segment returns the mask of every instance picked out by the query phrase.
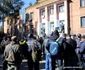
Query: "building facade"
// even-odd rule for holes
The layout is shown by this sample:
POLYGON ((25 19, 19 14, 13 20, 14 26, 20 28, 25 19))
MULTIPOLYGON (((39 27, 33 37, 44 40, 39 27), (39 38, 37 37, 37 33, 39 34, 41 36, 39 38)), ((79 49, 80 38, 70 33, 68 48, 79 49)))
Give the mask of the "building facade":
POLYGON ((56 27, 59 27, 61 30, 61 26, 63 23, 64 27, 64 32, 67 33, 68 33, 68 28, 67 30, 68 26, 68 19, 67 21, 68 17, 68 13, 67 15, 68 10, 67 6, 68 8, 67 4, 68 6, 67 1, 68 0, 39 0, 38 3, 33 6, 26 8, 26 13, 30 13, 33 12, 33 20, 34 26, 37 25, 37 31, 38 35, 41 35, 43 31, 44 33, 45 31, 46 35, 52 34, 50 33, 54 32, 52 31, 55 30, 56 27), (37 22, 35 25, 35 21, 37 21, 37 22))
POLYGON ((5 17, 3 22, 4 28, 4 33, 11 36, 15 35, 18 36, 18 34, 21 30, 20 29, 22 26, 21 22, 20 24, 19 14, 19 10, 18 10, 13 13, 5 17))
POLYGON ((64 32, 67 33, 68 33, 68 28, 67 30, 68 26, 68 19, 67 21, 68 17, 67 13, 68 11, 68 7, 67 9, 68 5, 67 7, 68 3, 67 5, 67 0, 53 0, 55 1, 51 0, 53 1, 49 0, 52 1, 46 4, 42 5, 41 5, 37 7, 38 11, 38 34, 41 34, 41 30, 44 30, 47 35, 51 34, 55 29, 56 27, 60 27, 59 28, 61 31, 61 26, 64 25, 64 32))
POLYGON ((69 7, 70 19, 70 23, 71 33, 75 34, 74 33, 76 34, 81 33, 81 34, 85 34, 85 0, 71 0, 70 4, 69 2, 69 7))
MULTIPOLYGON (((41 33, 44 32, 48 35, 52 33, 53 29, 54 31, 56 27, 59 27, 60 30, 61 28, 62 23, 64 26, 64 31, 65 33, 78 34, 78 33, 85 34, 84 32, 85 30, 85 0, 37 0, 37 3, 33 5, 28 7, 25 9, 26 13, 30 14, 29 15, 33 20, 33 22, 32 22, 36 31, 37 31, 38 36, 39 35, 43 34, 41 33)), ((10 29, 10 26, 8 24, 8 18, 6 18, 4 22, 4 31, 6 34, 9 27, 10 29)))
POLYGON ((37 32, 37 28, 38 18, 38 10, 35 8, 39 5, 37 4, 35 4, 35 5, 27 7, 25 11, 27 12, 25 13, 30 15, 26 15, 33 20, 32 21, 32 22, 35 29, 37 32))

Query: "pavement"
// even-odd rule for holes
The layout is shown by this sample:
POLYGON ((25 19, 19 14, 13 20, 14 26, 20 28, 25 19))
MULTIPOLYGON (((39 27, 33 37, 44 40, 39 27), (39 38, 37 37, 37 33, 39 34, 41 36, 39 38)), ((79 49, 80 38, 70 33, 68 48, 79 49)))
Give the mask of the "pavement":
MULTIPOLYGON (((23 60, 21 66, 21 70, 28 70, 27 61, 28 60, 23 60)), ((43 60, 39 62, 40 64, 39 65, 39 69, 41 70, 45 70, 45 62, 47 61, 43 60)))
MULTIPOLYGON (((24 59, 21 64, 21 70, 28 70, 27 61, 28 60, 24 59)), ((47 70, 45 68, 45 64, 46 62, 47 61, 43 60, 39 62, 39 70, 47 70)), ((1 55, 0 56, 0 70, 2 70, 3 64, 3 59, 1 55)), ((56 70, 58 70, 57 68, 56 70)))
MULTIPOLYGON (((47 61, 43 60, 39 62, 39 70, 47 70, 45 68, 45 64, 46 62, 47 61)), ((28 70, 27 63, 26 65, 27 60, 23 60, 21 66, 21 70, 28 70)), ((56 70, 58 70, 57 67, 56 70)), ((56 66, 57 66, 57 65, 56 64, 56 66)))
MULTIPOLYGON (((28 70, 27 61, 28 60, 24 59, 21 64, 21 70, 28 70)), ((47 61, 43 60, 39 62, 40 64, 39 68, 41 69, 39 70, 45 70, 45 62, 47 61)), ((0 56, 0 70, 2 70, 3 64, 3 59, 1 54, 0 56)))

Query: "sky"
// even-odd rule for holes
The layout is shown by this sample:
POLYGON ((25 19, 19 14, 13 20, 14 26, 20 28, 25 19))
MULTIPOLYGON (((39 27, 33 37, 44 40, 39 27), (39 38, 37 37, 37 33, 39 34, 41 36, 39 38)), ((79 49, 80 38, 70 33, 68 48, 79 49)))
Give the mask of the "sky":
POLYGON ((0 22, 0 26, 2 26, 2 22, 0 22))
MULTIPOLYGON (((30 3, 34 4, 36 1, 37 0, 21 0, 24 1, 25 4, 24 5, 21 9, 20 12, 21 15, 22 13, 22 19, 26 20, 25 19, 25 8, 29 6, 29 2, 30 3)), ((25 22, 25 21, 24 20, 24 22, 25 22)))

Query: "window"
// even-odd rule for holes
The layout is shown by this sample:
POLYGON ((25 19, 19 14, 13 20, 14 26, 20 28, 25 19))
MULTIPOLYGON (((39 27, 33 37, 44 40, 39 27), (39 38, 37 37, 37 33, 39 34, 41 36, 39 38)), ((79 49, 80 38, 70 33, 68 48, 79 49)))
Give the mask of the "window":
POLYGON ((45 16, 45 10, 42 10, 42 16, 45 16))
POLYGON ((30 18, 33 19, 33 12, 30 13, 30 18))
POLYGON ((49 10, 50 15, 51 14, 54 14, 54 8, 52 6, 49 10))
POLYGON ((85 0, 80 0, 80 7, 84 7, 85 5, 85 0))
POLYGON ((64 10, 64 5, 60 5, 59 8, 59 12, 63 12, 64 10))
POLYGON ((85 27, 85 16, 83 17, 81 17, 81 27, 85 27))
POLYGON ((44 33, 45 31, 45 23, 42 23, 42 29, 44 33))
POLYGON ((65 20, 59 20, 59 22, 60 32, 64 32, 65 30, 65 24, 64 26, 65 20))
POLYGON ((62 23, 64 23, 64 20, 59 20, 60 25, 62 23))
POLYGON ((51 34, 54 30, 54 22, 50 22, 50 28, 51 34))

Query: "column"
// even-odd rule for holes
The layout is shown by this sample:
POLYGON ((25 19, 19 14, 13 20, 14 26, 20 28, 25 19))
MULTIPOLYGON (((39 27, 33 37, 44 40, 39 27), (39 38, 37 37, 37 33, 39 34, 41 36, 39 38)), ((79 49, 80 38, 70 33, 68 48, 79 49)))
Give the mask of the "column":
POLYGON ((57 27, 57 13, 56 4, 54 4, 54 28, 57 27))
POLYGON ((67 16, 68 12, 67 6, 68 8, 67 4, 67 0, 64 1, 64 5, 65 17, 66 15, 65 20, 65 33, 68 33, 68 14, 67 16))
POLYGON ((48 17, 48 10, 46 5, 45 10, 45 20, 46 32, 45 30, 47 36, 48 34, 49 36, 49 28, 48 17))
POLYGON ((38 9, 38 21, 37 30, 37 34, 40 35, 40 9, 38 9))

